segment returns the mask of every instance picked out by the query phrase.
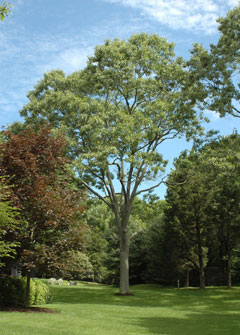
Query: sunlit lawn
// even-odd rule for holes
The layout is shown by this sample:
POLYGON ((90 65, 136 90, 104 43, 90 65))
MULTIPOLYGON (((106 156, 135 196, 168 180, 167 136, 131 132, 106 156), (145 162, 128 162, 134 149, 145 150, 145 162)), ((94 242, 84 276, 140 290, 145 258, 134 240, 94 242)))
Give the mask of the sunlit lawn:
POLYGON ((167 335, 240 335, 240 288, 234 288, 230 290, 222 288, 209 288, 205 290, 195 289, 171 289, 150 285, 141 285, 132 287, 133 297, 123 297, 115 296, 116 288, 83 284, 76 286, 53 286, 54 298, 52 303, 44 306, 60 312, 59 314, 35 314, 15 312, 0 312, 0 335, 129 335, 148 335, 152 334, 167 335))

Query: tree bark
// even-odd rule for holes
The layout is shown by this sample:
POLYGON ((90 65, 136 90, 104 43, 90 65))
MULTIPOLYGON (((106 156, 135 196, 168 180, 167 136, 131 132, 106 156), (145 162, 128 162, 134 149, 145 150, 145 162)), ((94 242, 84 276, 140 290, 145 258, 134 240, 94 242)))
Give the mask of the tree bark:
POLYGON ((128 239, 125 235, 127 234, 123 233, 123 235, 120 241, 120 289, 119 293, 123 295, 128 294, 130 293, 129 280, 129 243, 128 239))
POLYGON ((232 264, 231 259, 232 257, 231 252, 232 254, 231 241, 230 224, 229 214, 228 212, 228 216, 227 233, 227 287, 230 288, 232 287, 231 269, 232 264))
POLYGON ((199 273, 200 277, 200 288, 203 289, 205 288, 205 277, 203 265, 200 265, 199 273))
MULTIPOLYGON (((226 276, 226 263, 224 259, 225 251, 224 244, 220 237, 218 237, 220 241, 219 253, 219 257, 221 264, 220 262, 221 270, 221 280, 220 284, 218 281, 218 285, 225 285, 226 281, 227 283, 226 276)), ((220 236, 223 236, 223 232, 221 232, 220 236)))
POLYGON ((231 255, 228 255, 227 266, 227 286, 228 288, 232 288, 232 284, 231 271, 231 255))
POLYGON ((26 298, 25 303, 26 307, 29 307, 30 301, 30 292, 31 276, 31 271, 28 271, 27 274, 26 292, 25 291, 26 295, 26 298))
POLYGON ((190 277, 190 273, 189 269, 186 269, 186 273, 185 286, 187 289, 189 286, 190 277))
POLYGON ((199 274, 200 288, 203 289, 205 288, 205 281, 204 264, 203 259, 202 242, 200 228, 198 220, 196 220, 196 224, 197 240, 198 253, 199 267, 199 274))
POLYGON ((122 295, 126 295, 130 294, 129 275, 129 249, 130 241, 128 233, 128 228, 129 220, 131 209, 131 202, 125 202, 123 196, 120 207, 120 212, 115 215, 116 220, 118 224, 118 234, 120 250, 120 281, 119 294, 122 295))

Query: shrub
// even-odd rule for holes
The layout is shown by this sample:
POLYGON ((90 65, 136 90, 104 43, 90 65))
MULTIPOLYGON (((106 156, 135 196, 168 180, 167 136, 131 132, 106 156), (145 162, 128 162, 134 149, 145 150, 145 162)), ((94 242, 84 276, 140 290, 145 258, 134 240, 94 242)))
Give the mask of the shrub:
MULTIPOLYGON (((24 306, 25 304, 26 278, 19 278, 7 277, 3 276, 5 277, 0 277, 0 306, 24 306)), ((30 305, 43 304, 50 302, 51 298, 51 294, 50 289, 48 285, 39 280, 34 279, 31 280, 30 295, 30 305)))
POLYGON ((40 280, 33 279, 31 282, 30 291, 30 305, 36 305, 45 304, 50 302, 52 297, 51 292, 49 285, 46 284, 40 280))
POLYGON ((17 278, 7 277, 3 276, 5 277, 0 277, 0 305, 3 306, 23 306, 25 301, 25 282, 23 278, 17 278))

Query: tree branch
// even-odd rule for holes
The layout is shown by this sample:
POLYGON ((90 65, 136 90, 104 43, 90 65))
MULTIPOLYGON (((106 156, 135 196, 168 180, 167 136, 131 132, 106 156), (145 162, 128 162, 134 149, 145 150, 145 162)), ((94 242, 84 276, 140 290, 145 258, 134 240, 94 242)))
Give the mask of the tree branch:
POLYGON ((164 183, 164 180, 166 177, 167 176, 163 177, 159 183, 153 186, 146 189, 141 190, 137 192, 136 191, 136 196, 142 193, 147 192, 154 189, 159 186, 163 183, 164 183))
POLYGON ((84 181, 80 179, 80 181, 89 191, 95 195, 101 200, 109 207, 112 209, 113 209, 113 207, 111 203, 110 203, 103 197, 90 186, 84 181))

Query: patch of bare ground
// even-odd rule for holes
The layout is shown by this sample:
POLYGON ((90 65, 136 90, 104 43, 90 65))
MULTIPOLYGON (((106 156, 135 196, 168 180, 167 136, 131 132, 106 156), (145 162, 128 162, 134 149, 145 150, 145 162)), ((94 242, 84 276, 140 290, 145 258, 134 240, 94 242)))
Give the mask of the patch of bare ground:
POLYGON ((17 306, 19 307, 14 307, 0 306, 0 313, 1 311, 8 312, 15 312, 32 313, 47 313, 58 314, 59 312, 52 310, 48 308, 34 307, 23 307, 17 306))
POLYGON ((134 294, 132 293, 128 293, 124 294, 120 293, 116 293, 113 295, 118 296, 134 296, 134 294))

